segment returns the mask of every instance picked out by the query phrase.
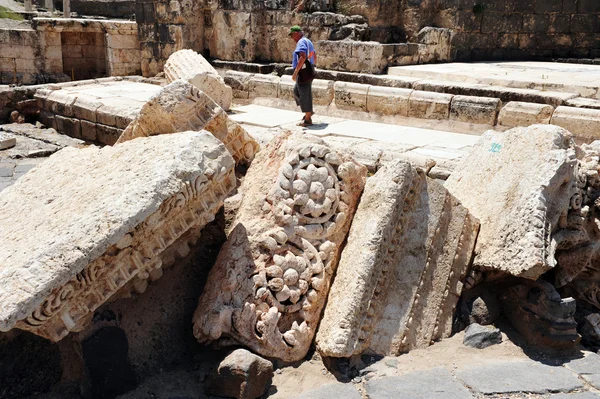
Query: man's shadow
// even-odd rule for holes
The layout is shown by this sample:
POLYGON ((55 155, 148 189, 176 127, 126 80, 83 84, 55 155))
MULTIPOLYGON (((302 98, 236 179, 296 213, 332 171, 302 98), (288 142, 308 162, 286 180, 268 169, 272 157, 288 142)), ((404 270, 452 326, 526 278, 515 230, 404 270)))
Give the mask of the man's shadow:
POLYGON ((306 126, 305 125, 305 129, 310 130, 322 130, 326 129, 329 125, 328 123, 313 123, 312 125, 306 126))

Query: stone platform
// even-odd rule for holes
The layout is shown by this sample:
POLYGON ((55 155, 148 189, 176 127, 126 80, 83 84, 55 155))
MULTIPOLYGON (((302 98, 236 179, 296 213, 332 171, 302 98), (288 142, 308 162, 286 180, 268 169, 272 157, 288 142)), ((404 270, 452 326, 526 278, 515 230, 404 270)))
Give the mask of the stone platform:
POLYGON ((516 88, 576 93, 581 97, 594 98, 600 98, 600 94, 598 90, 600 86, 600 66, 590 65, 544 62, 480 62, 478 63, 457 63, 418 65, 390 67, 388 71, 389 75, 470 83, 493 85, 516 88))
POLYGON ((142 107, 150 98, 161 90, 161 86, 144 82, 143 78, 112 78, 73 82, 55 85, 49 85, 44 89, 37 90, 35 97, 41 110, 40 119, 45 126, 54 128, 60 132, 69 136, 109 145, 114 144, 124 130, 139 112, 142 107))

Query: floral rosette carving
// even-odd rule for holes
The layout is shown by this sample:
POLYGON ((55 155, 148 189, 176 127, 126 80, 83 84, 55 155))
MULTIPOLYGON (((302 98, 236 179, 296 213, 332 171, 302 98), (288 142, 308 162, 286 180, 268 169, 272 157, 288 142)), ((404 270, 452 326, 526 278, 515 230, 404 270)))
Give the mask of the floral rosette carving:
MULTIPOLYGON (((270 186, 257 204, 247 207, 263 213, 252 217, 253 221, 249 221, 245 212, 238 224, 252 228, 254 222, 263 228, 245 234, 253 237, 248 255, 253 257, 246 266, 246 283, 234 289, 233 297, 243 298, 238 306, 225 302, 219 310, 218 321, 212 313, 200 315, 200 310, 211 300, 202 298, 196 315, 195 335, 203 342, 220 338, 222 333, 264 355, 290 361, 301 359, 308 351, 326 299, 339 255, 339 247, 345 238, 366 176, 366 168, 353 162, 345 161, 326 146, 306 140, 293 143, 288 138, 288 148, 279 157, 279 166, 270 186)), ((235 241, 227 250, 238 248, 243 243, 235 241)), ((219 301, 230 294, 220 293, 213 298, 219 301)), ((221 272, 221 277, 228 278, 236 272, 221 272)), ((218 283, 214 281, 209 276, 209 283, 218 283)))

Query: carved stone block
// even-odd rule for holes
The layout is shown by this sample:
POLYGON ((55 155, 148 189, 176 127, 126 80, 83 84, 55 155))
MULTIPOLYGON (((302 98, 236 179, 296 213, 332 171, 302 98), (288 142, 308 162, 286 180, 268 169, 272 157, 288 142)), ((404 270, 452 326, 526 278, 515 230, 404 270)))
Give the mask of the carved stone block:
POLYGON ((477 241, 474 265, 484 269, 501 271, 520 277, 536 279, 556 265, 555 254, 556 248, 551 239, 552 234, 559 230, 559 221, 565 220, 575 188, 575 172, 577 161, 570 133, 559 127, 548 125, 533 125, 527 128, 515 128, 503 133, 491 131, 484 133, 467 157, 457 166, 444 185, 481 222, 481 228, 477 241))
POLYGON ((440 184, 425 176, 424 172, 403 161, 393 161, 382 168, 368 180, 353 222, 346 245, 342 253, 335 280, 330 292, 326 309, 317 334, 317 348, 323 356, 349 357, 366 351, 383 355, 396 355, 414 348, 426 347, 434 340, 450 336, 454 309, 462 289, 462 280, 466 274, 472 256, 479 224, 440 184))
POLYGON ((333 152, 319 139, 305 135, 285 135, 277 138, 261 151, 250 167, 240 190, 245 193, 230 236, 224 245, 212 270, 194 316, 194 335, 203 343, 228 337, 265 356, 291 361, 302 359, 308 351, 317 327, 337 264, 340 248, 347 234, 366 176, 366 168, 333 152))
POLYGON ((187 132, 178 134, 143 138, 112 147, 65 148, 23 177, 10 189, 0 192, 0 314, 0 332, 17 327, 57 342, 72 331, 81 331, 91 320, 94 311, 104 303, 132 290, 143 292, 149 279, 155 279, 161 276, 164 255, 193 229, 199 230, 214 218, 224 199, 235 186, 234 161, 223 144, 207 132, 187 132))
POLYGON ((244 163, 252 160, 259 147, 255 140, 238 124, 229 118, 223 109, 207 95, 189 83, 179 80, 168 85, 144 105, 137 116, 127 127, 116 143, 121 143, 139 137, 144 137, 168 133, 173 133, 190 130, 196 131, 207 130, 224 143, 237 163, 244 163))
POLYGON ((184 49, 171 54, 164 66, 164 71, 168 82, 171 83, 179 79, 186 81, 205 93, 226 111, 230 109, 232 98, 232 88, 225 84, 224 80, 206 59, 194 51, 189 49, 184 49))

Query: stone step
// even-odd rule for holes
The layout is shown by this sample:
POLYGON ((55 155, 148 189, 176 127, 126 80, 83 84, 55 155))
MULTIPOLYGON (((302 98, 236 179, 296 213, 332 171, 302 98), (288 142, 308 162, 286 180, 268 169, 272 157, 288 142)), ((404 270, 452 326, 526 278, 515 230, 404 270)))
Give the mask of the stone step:
POLYGON ((481 62, 477 63, 458 63, 415 65, 388 68, 388 74, 406 77, 441 80, 465 83, 476 83, 510 88, 533 89, 544 91, 552 91, 574 93, 581 97, 592 98, 600 98, 600 66, 592 65, 578 65, 548 62, 481 62))

